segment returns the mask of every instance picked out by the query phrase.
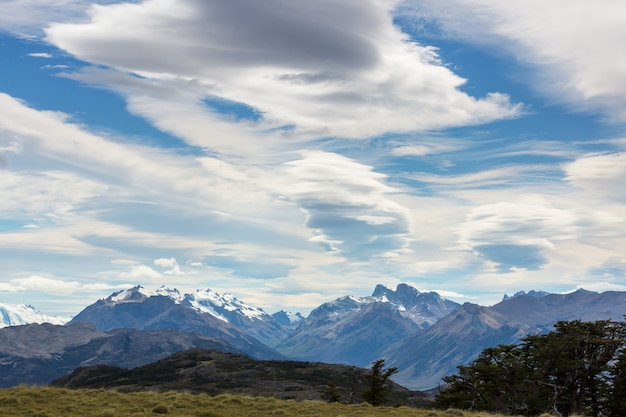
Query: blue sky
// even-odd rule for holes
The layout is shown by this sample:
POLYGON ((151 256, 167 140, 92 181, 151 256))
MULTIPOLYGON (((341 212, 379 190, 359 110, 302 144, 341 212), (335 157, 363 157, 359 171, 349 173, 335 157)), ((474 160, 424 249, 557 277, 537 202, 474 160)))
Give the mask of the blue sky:
POLYGON ((435 290, 455 301, 491 304, 516 291, 626 290, 626 153, 626 5, 617 0, 594 3, 586 1, 411 0, 265 1, 148 0, 144 1, 5 0, 0 11, 0 302, 33 304, 44 313, 70 315, 111 292, 137 284, 153 289, 163 284, 188 292, 202 287, 230 293, 269 312, 284 309, 306 313, 319 304, 345 294, 368 295, 379 282, 390 287, 404 281, 423 291, 435 290))

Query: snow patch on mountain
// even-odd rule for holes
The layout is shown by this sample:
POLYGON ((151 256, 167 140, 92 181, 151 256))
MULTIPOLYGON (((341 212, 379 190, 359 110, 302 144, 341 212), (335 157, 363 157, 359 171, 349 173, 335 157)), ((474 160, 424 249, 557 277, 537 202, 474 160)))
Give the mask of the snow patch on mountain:
POLYGON ((209 289, 204 290, 198 290, 192 294, 186 294, 183 300, 196 309, 208 313, 224 321, 229 321, 226 316, 228 312, 238 313, 252 320, 262 320, 268 316, 262 309, 251 306, 241 301, 229 293, 222 295, 209 289))
POLYGON ((105 301, 112 303, 121 303, 138 302, 142 302, 146 299, 157 294, 147 290, 143 287, 138 285, 129 289, 116 292, 109 296, 105 301))
POLYGON ((164 296, 168 297, 175 301, 176 303, 180 303, 184 298, 184 296, 180 294, 180 293, 177 288, 172 289, 163 285, 155 291, 155 295, 164 296))
POLYGON ((57 325, 62 325, 68 322, 70 319, 69 317, 49 316, 42 313, 30 305, 18 304, 17 305, 11 304, 0 303, 0 316, 2 320, 0 322, 0 328, 11 326, 23 325, 36 323, 38 324, 45 323, 49 323, 57 325))
POLYGON ((299 312, 295 313, 289 312, 281 310, 271 315, 273 318, 283 326, 295 326, 301 322, 304 318, 299 312))

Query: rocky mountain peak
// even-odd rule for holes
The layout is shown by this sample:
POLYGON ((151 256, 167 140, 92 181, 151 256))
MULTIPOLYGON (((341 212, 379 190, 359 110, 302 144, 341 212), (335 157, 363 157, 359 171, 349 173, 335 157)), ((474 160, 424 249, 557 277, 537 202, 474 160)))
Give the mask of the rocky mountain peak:
POLYGON ((507 295, 509 294, 504 294, 502 301, 506 301, 515 298, 526 295, 531 297, 540 298, 550 294, 550 293, 543 291, 539 291, 531 290, 528 292, 526 292, 522 290, 517 292, 512 296, 507 295))
POLYGON ((301 322, 304 318, 299 312, 295 313, 288 312, 283 310, 281 310, 271 315, 277 322, 284 326, 294 326, 301 322))
POLYGON ((178 289, 174 288, 173 289, 165 286, 166 285, 163 285, 157 289, 155 293, 155 295, 164 296, 168 297, 172 299, 177 302, 178 302, 182 301, 184 297, 180 293, 178 289))
POLYGON ((119 291, 112 294, 105 300, 109 303, 117 304, 121 303, 125 303, 142 302, 155 294, 147 290, 141 285, 138 285, 129 289, 119 291))

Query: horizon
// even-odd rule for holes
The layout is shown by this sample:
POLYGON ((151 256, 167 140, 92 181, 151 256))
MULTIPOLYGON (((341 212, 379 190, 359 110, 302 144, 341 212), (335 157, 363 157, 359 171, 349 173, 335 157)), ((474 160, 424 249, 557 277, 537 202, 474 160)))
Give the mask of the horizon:
POLYGON ((392 288, 404 282, 424 292, 434 291, 455 302, 493 305, 505 295, 532 289, 564 294, 582 288, 597 292, 626 290, 626 110, 626 52, 619 41, 626 36, 626 4, 612 0, 599 5, 580 0, 564 2, 473 0, 442 2, 431 0, 268 2, 200 0, 42 0, 37 3, 9 0, 0 3, 0 220, 0 303, 33 305, 48 315, 74 315, 86 304, 141 281, 148 288, 167 283, 183 292, 207 287, 267 310, 307 311, 342 294, 363 294, 380 284, 392 288))
MULTIPOLYGON (((296 311, 288 310, 279 306, 273 311, 267 311, 263 308, 249 303, 230 292, 221 292, 208 288, 189 291, 181 291, 179 288, 167 286, 166 283, 154 288, 147 288, 140 284, 137 284, 129 288, 117 290, 107 295, 100 297, 92 303, 86 304, 73 314, 69 315, 52 315, 45 311, 40 310, 37 306, 23 303, 17 304, 4 303, 0 301, 0 305, 26 306, 43 315, 52 317, 63 318, 70 320, 85 309, 100 300, 104 300, 127 291, 138 289, 145 290, 144 294, 148 296, 170 296, 166 294, 158 294, 158 290, 163 289, 170 291, 176 291, 182 296, 190 295, 199 292, 211 292, 221 297, 230 296, 248 306, 261 309, 266 313, 270 315, 281 312, 300 315, 304 318, 308 317, 312 311, 324 304, 329 303, 345 297, 350 297, 365 298, 372 297, 372 294, 367 295, 347 294, 341 295, 323 302, 319 305, 304 311, 296 311)), ((584 291, 599 294, 610 291, 602 291, 600 292, 588 290, 584 288, 578 288, 567 292, 557 293, 546 292, 541 290, 520 290, 510 294, 504 293, 499 300, 491 304, 474 303, 470 301, 456 302, 460 305, 468 303, 485 307, 492 307, 502 302, 515 298, 519 295, 529 295, 534 292, 543 293, 546 295, 568 295, 580 291, 584 291)), ((411 286, 422 294, 437 291, 423 291, 411 286)), ((397 286, 395 289, 382 285, 387 289, 397 292, 397 286)), ((455 301, 438 293, 436 293, 444 299, 455 301)))

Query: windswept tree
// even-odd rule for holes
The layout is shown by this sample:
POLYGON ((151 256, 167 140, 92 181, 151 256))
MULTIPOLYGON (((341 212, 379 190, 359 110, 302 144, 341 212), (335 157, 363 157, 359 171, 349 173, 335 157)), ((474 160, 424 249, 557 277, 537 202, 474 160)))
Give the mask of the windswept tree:
POLYGON ((626 414, 616 411, 624 404, 619 398, 626 392, 623 369, 626 359, 623 353, 625 323, 607 321, 584 322, 578 321, 556 322, 554 331, 547 334, 528 336, 517 345, 504 345, 484 350, 476 360, 469 365, 459 367, 459 374, 443 378, 447 385, 435 399, 438 406, 491 411, 512 414, 535 415, 547 412, 564 417, 574 414, 597 416, 603 415, 622 416, 626 414))
POLYGON ((397 368, 393 367, 385 369, 385 359, 378 359, 372 363, 371 371, 365 375, 368 384, 367 387, 362 394, 365 401, 375 406, 383 404, 386 400, 390 391, 389 384, 389 380, 391 376, 398 372, 397 368))

